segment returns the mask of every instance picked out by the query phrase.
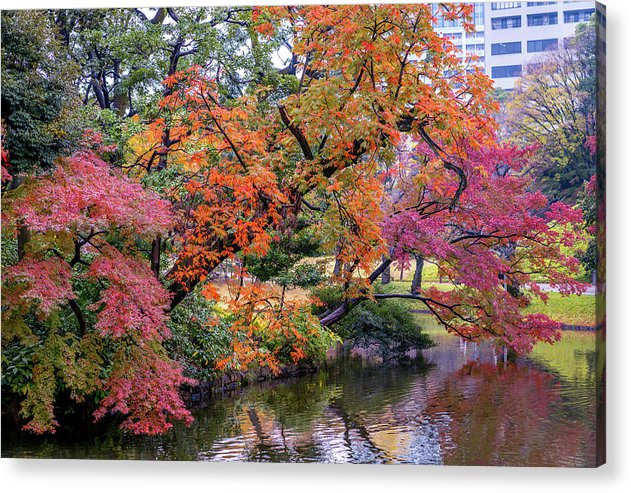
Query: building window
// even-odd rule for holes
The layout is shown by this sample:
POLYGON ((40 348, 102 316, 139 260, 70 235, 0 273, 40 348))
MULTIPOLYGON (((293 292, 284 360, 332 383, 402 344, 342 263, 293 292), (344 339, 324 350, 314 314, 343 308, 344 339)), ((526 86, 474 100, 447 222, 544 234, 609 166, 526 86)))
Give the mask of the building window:
POLYGON ((432 15, 436 17, 433 23, 434 27, 442 28, 449 27, 461 27, 461 22, 457 20, 446 20, 442 14, 439 10, 439 6, 436 4, 432 4, 432 15))
POLYGON ((484 3, 475 3, 474 6, 473 21, 474 25, 483 25, 484 23, 484 3))
POLYGON ((445 20, 443 16, 439 16, 434 24, 435 27, 442 28, 456 27, 460 27, 460 25, 458 21, 454 20, 445 20))
POLYGON ((604 14, 600 11, 597 11, 597 16, 598 24, 604 28, 606 28, 606 18, 604 14))
POLYGON ((491 55, 500 55, 522 53, 521 42, 513 42, 497 43, 491 44, 491 55))
POLYGON ((558 39, 554 38, 552 39, 532 40, 527 42, 527 52, 531 53, 534 52, 541 52, 558 48, 558 39))
POLYGON ((491 10, 500 10, 518 8, 521 6, 521 2, 492 2, 491 5, 491 10))
POLYGON ((552 5, 558 3, 556 2, 527 2, 527 6, 530 7, 539 6, 552 5))
POLYGON ((558 15, 555 11, 551 13, 533 14, 527 16, 528 26, 535 26, 552 25, 558 23, 558 15))
POLYGON ((584 22, 589 20, 591 16, 595 11, 595 9, 587 9, 583 10, 565 11, 564 14, 564 22, 569 23, 584 22))
POLYGON ((484 37, 484 31, 479 31, 477 32, 467 33, 466 36, 467 39, 476 38, 480 38, 484 37))
POLYGON ((484 50, 484 44, 468 44, 466 45, 466 49, 468 52, 471 51, 480 50, 484 50))
POLYGON ((492 18, 492 28, 493 30, 513 28, 517 28, 521 27, 521 16, 509 16, 511 17, 506 17, 492 18))
POLYGON ((501 78, 519 77, 521 73, 522 65, 508 65, 506 66, 498 66, 492 67, 492 78, 496 79, 501 78))

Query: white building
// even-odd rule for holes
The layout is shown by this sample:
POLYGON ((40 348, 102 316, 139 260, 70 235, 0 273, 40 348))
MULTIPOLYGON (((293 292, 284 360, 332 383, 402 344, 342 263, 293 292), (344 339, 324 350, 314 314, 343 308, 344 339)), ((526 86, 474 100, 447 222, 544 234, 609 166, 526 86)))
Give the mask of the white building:
MULTIPOLYGON (((475 26, 475 32, 470 33, 466 33, 460 21, 448 21, 439 16, 434 26, 435 30, 445 38, 450 39, 453 43, 462 53, 463 62, 471 59, 470 55, 476 55, 477 58, 472 63, 482 66, 485 60, 485 8, 489 8, 489 4, 479 2, 474 4, 474 12, 472 21, 475 26)), ((438 9, 434 3, 433 8, 434 12, 438 9)))
POLYGON ((573 36, 577 24, 589 20, 596 7, 595 2, 581 1, 558 1, 556 2, 490 2, 485 4, 484 27, 484 61, 485 73, 495 81, 495 85, 504 89, 512 89, 525 64, 546 50, 555 49, 563 43, 565 38, 573 36))

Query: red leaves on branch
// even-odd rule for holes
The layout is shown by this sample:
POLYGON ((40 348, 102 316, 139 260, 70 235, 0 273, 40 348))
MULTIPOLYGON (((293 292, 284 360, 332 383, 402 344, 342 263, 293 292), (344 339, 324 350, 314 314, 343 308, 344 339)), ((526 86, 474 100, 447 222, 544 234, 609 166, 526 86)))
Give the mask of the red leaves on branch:
POLYGON ((88 278, 107 280, 109 285, 102 293, 100 300, 90 307, 95 310, 103 307, 98 313, 96 328, 103 336, 116 337, 138 333, 143 339, 160 341, 171 336, 166 323, 168 319, 167 311, 169 307, 170 296, 153 274, 145 261, 125 256, 115 249, 106 248, 103 255, 93 261, 86 274, 88 278))
POLYGON ((182 421, 188 425, 193 421, 192 415, 185 407, 178 390, 183 383, 194 383, 191 379, 183 377, 181 367, 167 357, 162 349, 147 341, 139 340, 135 345, 122 347, 114 357, 114 368, 105 385, 107 396, 103 399, 94 415, 96 420, 100 419, 108 413, 119 413, 126 417, 121 426, 132 433, 153 435, 163 433, 172 427, 172 420, 182 421))
POLYGON ((17 220, 34 232, 57 231, 69 231, 86 234, 93 230, 97 231, 118 228, 127 230, 132 234, 141 235, 150 238, 158 234, 165 233, 173 225, 173 218, 170 211, 170 204, 151 192, 144 190, 140 184, 130 180, 91 152, 81 152, 60 163, 54 172, 36 179, 28 195, 14 199, 10 205, 10 218, 17 220))
POLYGON ((168 359, 159 342, 170 335, 167 325, 170 296, 153 274, 147 262, 135 256, 136 242, 140 239, 149 240, 166 233, 175 224, 170 204, 113 168, 91 152, 81 152, 61 162, 52 173, 29 178, 6 202, 4 227, 26 228, 30 236, 27 253, 17 264, 8 268, 4 281, 3 302, 9 309, 3 312, 3 320, 27 313, 33 306, 42 318, 61 308, 69 301, 80 298, 74 289, 75 282, 87 280, 100 287, 99 298, 83 309, 77 302, 72 308, 82 328, 79 338, 60 342, 54 324, 42 341, 41 364, 35 364, 32 383, 23 402, 23 414, 31 419, 24 428, 37 433, 54 432, 57 425, 53 412, 58 378, 62 379, 77 399, 93 390, 105 390, 106 395, 95 415, 96 420, 111 412, 125 415, 123 427, 134 433, 157 434, 169 429, 175 419, 190 423, 192 418, 178 394, 180 385, 189 382, 182 374, 178 364, 168 359), (113 358, 111 373, 105 377, 93 368, 94 358, 99 358, 100 341, 108 341, 118 348, 113 358), (88 327, 82 310, 97 312, 94 327, 88 327), (84 364, 81 359, 86 351, 92 354, 90 363, 84 364), (48 343, 56 350, 44 351, 48 343))
POLYGON ((548 299, 537 283, 546 281, 564 294, 581 293, 586 286, 572 278, 578 273, 579 263, 570 250, 582 236, 582 212, 559 202, 550 204, 541 193, 529 191, 530 179, 522 173, 528 162, 529 151, 501 145, 489 146, 479 149, 463 146, 457 161, 467 179, 467 185, 455 207, 446 207, 457 185, 453 178, 447 183, 442 172, 435 173, 422 156, 428 154, 426 146, 420 145, 400 157, 410 177, 399 182, 404 199, 390 205, 390 215, 383 223, 383 233, 394 250, 394 259, 407 265, 410 254, 422 255, 426 262, 437 264, 440 277, 448 281, 453 289, 446 292, 432 287, 422 292, 426 306, 451 331, 471 340, 491 338, 521 353, 528 352, 536 341, 557 341, 560 324, 542 315, 523 315, 522 311, 529 302, 530 296, 548 299))
POLYGON ((42 317, 50 315, 53 310, 58 308, 69 300, 77 298, 70 283, 72 274, 70 264, 56 257, 37 259, 27 255, 19 264, 5 268, 6 282, 17 286, 5 294, 7 303, 12 306, 35 303, 38 314, 42 317))

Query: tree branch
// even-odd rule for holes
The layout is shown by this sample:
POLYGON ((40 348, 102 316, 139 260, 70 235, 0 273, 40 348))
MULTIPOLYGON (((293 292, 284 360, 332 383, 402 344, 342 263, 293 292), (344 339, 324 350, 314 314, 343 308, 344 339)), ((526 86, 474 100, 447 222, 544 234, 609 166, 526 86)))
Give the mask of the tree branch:
POLYGON ((85 318, 82 311, 79 306, 77 302, 73 299, 72 299, 67 302, 73 311, 77 319, 79 326, 81 337, 85 336, 87 333, 87 326, 85 318))
MULTIPOLYGON (((351 300, 347 300, 331 311, 320 317, 320 322, 323 326, 328 327, 338 322, 348 314, 350 310, 365 298, 359 297, 351 300)), ((382 262, 371 274, 368 279, 369 283, 372 284, 392 263, 392 258, 385 258, 382 262)), ((390 254, 392 254, 391 250, 390 254)))
POLYGON ((306 138, 298 126, 291 123, 288 113, 283 105, 279 105, 278 107, 281 119, 297 140, 300 147, 305 158, 310 161, 314 159, 313 154, 306 138))
POLYGON ((424 141, 428 144, 437 157, 443 161, 443 166, 447 169, 456 173, 459 179, 459 186, 450 203, 449 209, 452 210, 455 205, 466 188, 468 183, 467 178, 463 170, 449 161, 445 152, 426 132, 423 125, 419 125, 419 132, 424 141))

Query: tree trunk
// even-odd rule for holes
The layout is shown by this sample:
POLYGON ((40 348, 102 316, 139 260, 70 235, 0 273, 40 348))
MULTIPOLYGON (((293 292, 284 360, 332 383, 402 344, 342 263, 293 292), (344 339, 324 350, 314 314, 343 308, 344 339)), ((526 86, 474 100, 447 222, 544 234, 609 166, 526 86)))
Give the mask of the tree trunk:
MULTIPOLYGON (((26 244, 30 241, 30 232, 27 226, 23 224, 18 225, 17 240, 17 250, 18 260, 22 260, 24 257, 26 252, 25 249, 26 244)), ((14 174, 11 182, 7 190, 13 190, 21 186, 24 182, 24 175, 14 174)))
POLYGON ((26 244, 30 241, 30 233, 26 225, 21 225, 18 230, 17 241, 17 248, 18 260, 22 260, 25 255, 25 248, 26 244))
MULTIPOLYGON (((391 269, 389 263, 388 265, 383 271, 381 275, 381 283, 385 285, 385 284, 389 284, 391 281, 391 269)), ((384 261, 387 259, 383 256, 382 260, 384 261)))
POLYGON ((338 276, 341 270, 342 266, 341 260, 339 258, 335 258, 335 263, 333 271, 333 276, 338 276))
POLYGON ((415 269, 414 273, 410 292, 413 294, 417 294, 420 293, 424 263, 424 258, 420 255, 414 254, 415 262, 415 269))
POLYGON ((87 333, 87 326, 85 318, 79 305, 75 300, 69 300, 69 305, 73 311, 77 319, 79 325, 80 333, 81 337, 84 337, 87 333))
POLYGON ((152 241, 151 258, 151 269, 156 277, 158 280, 160 276, 160 265, 161 243, 161 236, 159 235, 152 241))

